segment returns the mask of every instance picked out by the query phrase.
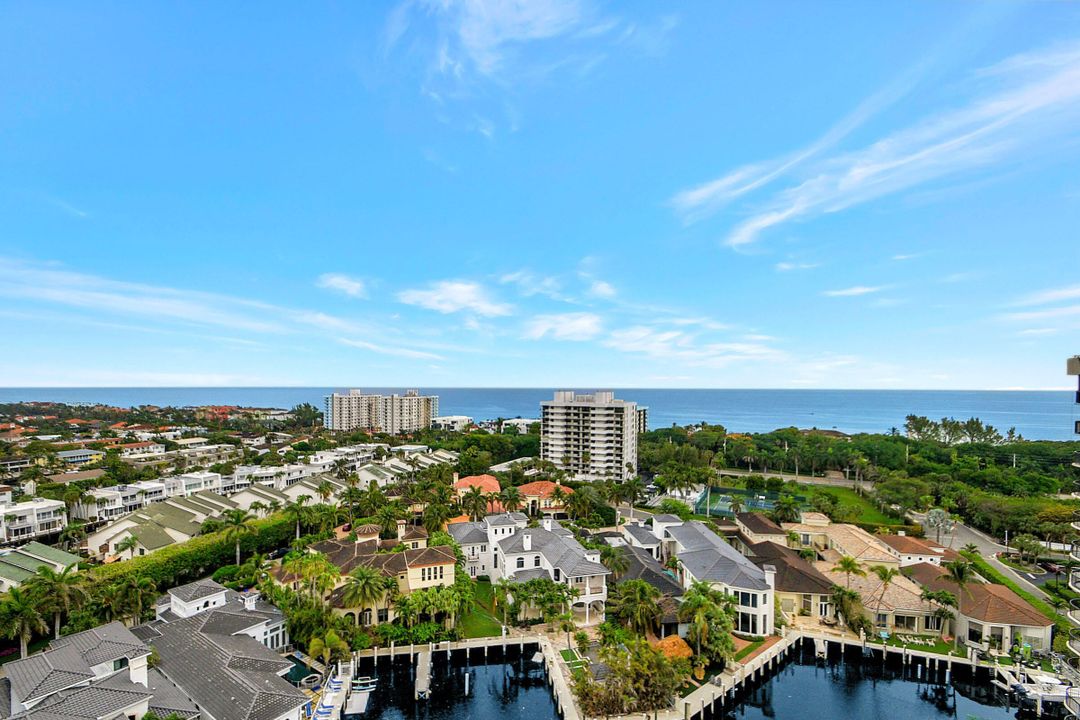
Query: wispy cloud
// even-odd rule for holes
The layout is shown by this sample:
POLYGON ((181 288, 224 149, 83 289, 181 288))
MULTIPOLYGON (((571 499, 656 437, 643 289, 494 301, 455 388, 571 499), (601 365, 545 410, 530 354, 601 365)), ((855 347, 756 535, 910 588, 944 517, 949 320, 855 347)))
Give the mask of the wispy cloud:
POLYGON ((67 214, 77 218, 84 219, 89 217, 89 213, 67 202, 57 198, 50 197, 48 200, 51 204, 58 208, 67 214))
POLYGON ((882 291, 886 287, 882 286, 868 286, 859 285, 846 288, 822 291, 822 295, 828 297, 851 297, 862 296, 882 291))
POLYGON ((1062 301, 1074 300, 1080 298, 1080 284, 1066 287, 1048 289, 1029 294, 1014 303, 1017 306, 1033 306, 1049 304, 1062 301))
POLYGON ((525 297, 531 297, 537 295, 542 295, 557 300, 567 300, 562 291, 562 283, 557 277, 548 275, 540 275, 530 270, 523 269, 514 272, 501 275, 498 279, 501 284, 511 284, 516 286, 520 294, 525 297))
POLYGON ((370 351, 377 354, 414 359, 439 360, 444 360, 444 357, 434 353, 406 348, 380 345, 366 341, 351 339, 340 339, 339 342, 344 345, 370 351))
POLYGON ((613 285, 603 280, 594 280, 589 287, 589 294, 598 298, 610 299, 616 296, 617 292, 613 285))
POLYGON ((819 267, 821 263, 809 263, 799 262, 783 261, 778 263, 774 266, 776 271, 781 272, 788 272, 798 270, 804 270, 813 269, 819 267))
POLYGON ((602 343, 606 346, 626 353, 641 354, 658 361, 677 362, 690 366, 707 367, 723 367, 732 363, 746 361, 773 361, 785 357, 783 353, 763 343, 703 341, 692 333, 676 329, 664 329, 639 325, 613 331, 602 343))
POLYGON ((512 314, 512 306, 495 301, 484 287, 477 282, 448 280, 433 283, 427 289, 411 289, 400 292, 397 297, 402 303, 418 306, 445 314, 467 311, 485 317, 503 316, 512 314))
POLYGON ((1058 307, 1032 311, 1008 313, 1000 316, 1003 320, 1024 322, 1031 321, 1041 321, 1051 319, 1076 316, 1080 314, 1080 305, 1071 305, 1069 306, 1058 307))
POLYGON ((363 280, 338 273, 326 273, 319 277, 316 284, 319 288, 334 290, 354 298, 365 298, 367 295, 366 286, 363 280))
POLYGON ((547 337, 557 340, 578 341, 592 340, 602 332, 602 319, 597 314, 583 312, 581 313, 572 313, 541 315, 532 318, 526 325, 524 337, 531 340, 537 340, 547 337))
MULTIPOLYGON (((804 172, 805 179, 781 189, 757 204, 754 213, 727 233, 726 244, 735 248, 757 242, 765 231, 790 222, 832 213, 967 171, 1028 159, 1031 148, 1055 143, 1064 135, 1073 133, 1080 113, 1080 52, 1065 52, 1058 48, 1007 60, 985 72, 980 92, 963 106, 925 117, 921 122, 885 136, 861 149, 818 158, 804 172)), ((860 110, 807 149, 780 161, 741 167, 719 179, 677 194, 671 202, 684 219, 694 220, 747 193, 758 190, 830 147, 896 94, 888 93, 860 110)))
POLYGON ((920 257, 925 253, 907 253, 905 254, 896 254, 891 257, 891 260, 901 262, 903 262, 915 259, 920 257))

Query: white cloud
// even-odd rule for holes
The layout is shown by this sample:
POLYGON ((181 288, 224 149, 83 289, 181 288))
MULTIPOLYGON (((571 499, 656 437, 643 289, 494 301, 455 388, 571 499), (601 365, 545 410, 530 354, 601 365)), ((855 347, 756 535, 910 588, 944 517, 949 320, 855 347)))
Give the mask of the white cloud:
POLYGON ((319 276, 316 285, 321 288, 334 290, 355 298, 365 298, 367 295, 365 283, 362 280, 338 273, 327 273, 319 276))
POLYGON ((397 297, 402 303, 418 306, 445 314, 466 311, 487 317, 511 315, 513 309, 510 305, 497 302, 490 297, 486 289, 478 283, 465 281, 439 281, 431 285, 426 289, 411 289, 400 292, 397 297))
POLYGON ((890 258, 894 261, 898 261, 902 262, 918 258, 923 254, 921 253, 912 253, 910 254, 895 254, 890 258))
MULTIPOLYGON (((964 106, 929 116, 912 126, 883 137, 864 148, 819 159, 806 171, 804 180, 788 185, 760 203, 753 214, 730 231, 725 244, 736 247, 756 242, 764 231, 789 222, 828 214, 953 175, 997 164, 1028 160, 1035 146, 1047 147, 1073 131, 1080 115, 1080 52, 1054 52, 1027 54, 1022 63, 1008 60, 998 66, 996 89, 973 98, 964 106)), ((745 166, 720 179, 676 195, 672 203, 682 216, 691 221, 746 193, 763 187, 832 143, 819 143, 785 161, 745 166)), ((845 135, 856 123, 841 123, 839 136, 845 135)))
POLYGON ((1056 334, 1059 332, 1059 328, 1030 328, 1019 331, 1018 335, 1027 336, 1044 336, 1056 334))
POLYGON ((785 354, 762 343, 748 342, 700 342, 698 336, 683 330, 669 330, 639 325, 613 331, 602 343, 606 346, 627 353, 641 354, 659 361, 683 363, 687 365, 716 368, 743 361, 773 361, 782 359, 785 354))
POLYGON ((1080 315, 1080 305, 1073 305, 1034 311, 1010 313, 1001 316, 1002 319, 1013 321, 1039 321, 1053 318, 1070 317, 1076 315, 1080 315))
POLYGON ((823 291, 821 294, 827 297, 850 297, 861 296, 878 292, 886 288, 883 286, 864 286, 860 285, 847 288, 823 291))
POLYGON ((608 299, 616 296, 616 289, 608 282, 601 280, 594 280, 589 289, 589 294, 595 297, 608 299))
POLYGON ((813 269, 819 267, 820 263, 801 263, 785 261, 776 263, 775 268, 778 272, 787 272, 797 270, 804 270, 813 269))
POLYGON ((341 343, 348 346, 371 351, 378 354, 413 359, 440 360, 446 359, 438 354, 406 348, 380 345, 370 342, 352 339, 340 339, 341 343))
POLYGON ((1048 304, 1065 300, 1071 300, 1080 298, 1080 285, 1044 290, 1030 294, 1019 300, 1014 304, 1017 306, 1032 306, 1048 304))
POLYGON ((583 341, 595 338, 602 330, 602 319, 597 315, 585 312, 544 315, 539 315, 531 319, 526 325, 524 337, 528 339, 535 340, 550 337, 556 340, 583 341))
POLYGON ((562 285, 558 278, 551 276, 540 276, 527 269, 524 269, 505 274, 499 277, 500 284, 514 284, 522 296, 529 297, 536 295, 542 295, 558 300, 567 300, 562 294, 562 285))

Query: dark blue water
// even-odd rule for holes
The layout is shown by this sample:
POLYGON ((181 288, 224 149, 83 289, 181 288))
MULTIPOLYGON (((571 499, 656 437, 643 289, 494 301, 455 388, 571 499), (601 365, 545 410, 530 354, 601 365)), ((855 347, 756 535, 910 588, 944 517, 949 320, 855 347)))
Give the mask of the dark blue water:
MULTIPOLYGON (((696 389, 616 389, 617 396, 648 406, 650 428, 705 421, 722 424, 734 432, 762 432, 792 425, 855 432, 888 432, 892 427, 902 428, 905 415, 914 414, 935 418, 976 416, 1005 432, 1010 426, 1029 439, 1072 440, 1073 419, 1079 419, 1072 392, 1044 391, 773 390, 696 389)), ((304 401, 322 408, 324 395, 343 388, 304 388, 298 387, 246 388, 0 388, 0 402, 47 400, 71 403, 97 402, 126 407, 144 404, 181 406, 213 404, 289 408, 304 401)), ((538 417, 540 401, 551 398, 552 389, 448 388, 422 388, 422 392, 440 395, 440 414, 470 416, 478 420, 499 417, 538 417)), ((364 388, 400 392, 401 388, 364 388)))
POLYGON ((1006 707, 986 678, 977 683, 929 684, 899 677, 899 673, 877 670, 858 663, 841 663, 827 667, 818 667, 813 664, 790 663, 750 693, 734 711, 734 716, 748 720, 941 720, 945 718, 959 718, 963 720, 1003 720, 1016 717, 1018 709, 1006 707))
MULTIPOLYGON (((742 694, 724 716, 758 720, 938 720, 949 718, 1003 720, 1016 717, 1017 710, 1006 706, 987 678, 980 677, 978 682, 928 683, 912 679, 914 670, 909 666, 906 680, 900 663, 846 662, 834 657, 831 666, 816 666, 812 646, 759 685, 742 694)), ((507 661, 493 657, 489 665, 475 649, 469 663, 459 651, 448 663, 443 654, 436 651, 432 666, 432 691, 430 700, 417 702, 413 700, 414 673, 407 659, 380 660, 377 689, 373 692, 365 718, 385 720, 557 720, 556 708, 541 665, 530 660, 535 648, 527 647, 522 658, 512 646, 507 661), (465 673, 470 673, 470 695, 465 697, 465 673)), ((372 673, 370 662, 361 665, 361 673, 372 673)), ((705 718, 721 717, 719 712, 705 718)))

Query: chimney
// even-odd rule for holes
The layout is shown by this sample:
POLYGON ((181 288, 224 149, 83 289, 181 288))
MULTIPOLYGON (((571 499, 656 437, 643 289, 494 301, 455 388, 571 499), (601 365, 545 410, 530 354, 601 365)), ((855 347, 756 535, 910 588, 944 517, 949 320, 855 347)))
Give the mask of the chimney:
POLYGON ((775 588, 775 583, 776 569, 774 565, 770 564, 766 564, 761 567, 766 577, 766 582, 769 588, 775 588))
POLYGON ((245 610, 254 611, 256 607, 256 602, 259 597, 259 593, 255 592, 250 592, 242 596, 242 599, 245 610))
POLYGON ((454 472, 452 476, 453 482, 453 483, 457 483, 459 479, 459 474, 458 472, 454 472))
POLYGON ((399 519, 397 522, 397 539, 401 540, 404 537, 406 524, 405 520, 399 519))
POLYGON ((542 519, 542 525, 545 530, 550 532, 552 528, 552 520, 549 516, 542 519))
POLYGON ((531 538, 531 533, 523 533, 522 540, 523 545, 522 546, 524 551, 531 551, 532 547, 531 538))

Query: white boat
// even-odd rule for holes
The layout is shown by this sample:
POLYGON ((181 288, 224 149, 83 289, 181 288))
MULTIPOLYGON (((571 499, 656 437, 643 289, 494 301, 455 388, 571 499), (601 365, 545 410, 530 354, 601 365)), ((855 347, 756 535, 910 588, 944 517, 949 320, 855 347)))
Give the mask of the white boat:
POLYGON ((351 684, 351 689, 353 693, 362 692, 369 692, 375 689, 377 685, 377 680, 369 676, 360 676, 353 678, 351 684))

